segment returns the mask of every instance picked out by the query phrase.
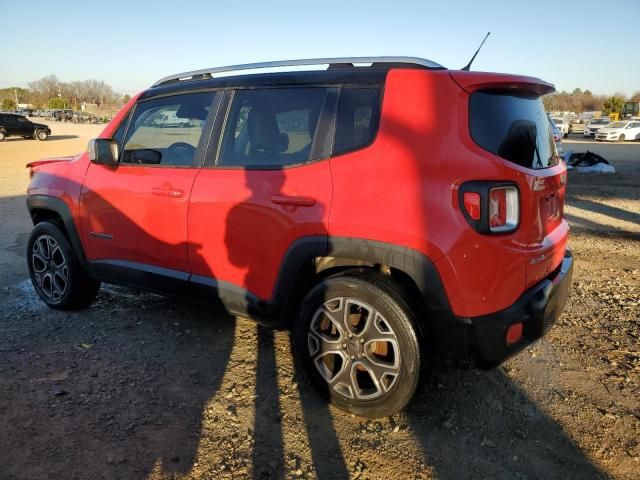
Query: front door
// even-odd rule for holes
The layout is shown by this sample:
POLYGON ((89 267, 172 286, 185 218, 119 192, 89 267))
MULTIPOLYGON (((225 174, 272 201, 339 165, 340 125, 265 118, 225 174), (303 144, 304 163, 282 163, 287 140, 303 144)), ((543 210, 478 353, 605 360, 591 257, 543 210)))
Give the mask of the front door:
MULTIPOLYGON (((81 193, 83 243, 88 260, 112 267, 145 272, 186 280, 189 276, 187 218, 189 198, 194 179, 200 166, 207 135, 217 102, 217 93, 205 92, 146 99, 139 101, 121 127, 126 130, 117 168, 92 163, 87 172, 81 193)), ((119 129, 115 136, 122 136, 124 131, 119 129)))

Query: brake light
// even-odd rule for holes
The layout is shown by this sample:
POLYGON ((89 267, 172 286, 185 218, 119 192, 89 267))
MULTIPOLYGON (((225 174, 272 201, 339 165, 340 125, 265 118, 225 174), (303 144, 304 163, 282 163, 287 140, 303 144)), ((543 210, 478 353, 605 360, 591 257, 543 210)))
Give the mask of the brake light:
POLYGON ((504 182, 482 181, 472 181, 465 183, 458 188, 459 203, 465 217, 469 224, 480 233, 506 233, 514 231, 519 225, 519 192, 515 184, 504 182))
POLYGON ((481 203, 481 198, 479 193, 475 192, 464 192, 463 197, 464 206, 466 210, 470 217, 474 220, 480 220, 481 213, 480 209, 481 203))
POLYGON ((505 232, 512 231, 517 227, 519 218, 519 207, 518 192, 516 188, 510 186, 508 187, 499 187, 491 189, 489 193, 489 227, 492 232, 505 232))

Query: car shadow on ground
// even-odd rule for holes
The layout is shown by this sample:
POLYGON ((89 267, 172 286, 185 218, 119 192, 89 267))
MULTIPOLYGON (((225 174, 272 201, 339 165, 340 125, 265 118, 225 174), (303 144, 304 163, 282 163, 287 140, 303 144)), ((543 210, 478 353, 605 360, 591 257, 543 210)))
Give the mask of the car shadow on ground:
MULTIPOLYGON (((72 313, 51 312, 28 299, 22 309, 21 335, 3 335, 0 380, 2 385, 0 459, 9 478, 145 478, 154 473, 164 476, 192 473, 198 462, 205 467, 202 444, 213 444, 227 452, 223 457, 235 455, 227 429, 217 422, 229 422, 228 417, 215 418, 207 412, 212 402, 225 403, 219 390, 225 376, 233 375, 229 361, 237 345, 236 321, 224 312, 119 287, 107 287, 89 311, 72 313)), ((576 446, 563 429, 499 369, 489 372, 448 370, 443 367, 430 375, 405 414, 396 421, 414 435, 420 450, 408 457, 421 456, 438 478, 549 478, 554 477, 599 478, 604 476, 576 446)), ((256 478, 287 478, 291 472, 286 469, 285 460, 288 443, 283 434, 278 375, 272 331, 258 326, 258 347, 254 358, 244 359, 255 364, 255 400, 242 406, 254 410, 254 443, 246 462, 256 478)), ((300 373, 296 373, 303 422, 293 427, 306 432, 311 457, 302 461, 301 468, 311 462, 317 479, 338 479, 352 477, 343 453, 358 439, 343 433, 356 422, 366 422, 330 408, 300 373)), ((375 443, 359 442, 361 458, 388 448, 394 437, 384 432, 375 443)), ((18 294, 35 296, 28 285, 18 294)), ((15 307, 5 305, 5 310, 15 314, 15 307)), ((219 472, 215 464, 210 474, 219 472)))

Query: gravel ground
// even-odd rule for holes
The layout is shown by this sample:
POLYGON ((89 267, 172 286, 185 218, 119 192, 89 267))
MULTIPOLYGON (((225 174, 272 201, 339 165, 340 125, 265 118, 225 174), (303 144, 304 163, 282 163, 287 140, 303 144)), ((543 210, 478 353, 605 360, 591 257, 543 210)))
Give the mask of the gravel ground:
POLYGON ((566 150, 600 152, 619 169, 615 175, 570 174, 567 215, 573 227, 571 242, 576 258, 573 291, 566 312, 546 339, 491 372, 451 370, 436 364, 408 411, 379 421, 367 421, 330 408, 293 369, 288 332, 264 330, 247 319, 234 318, 209 308, 119 287, 104 287, 94 305, 86 311, 66 313, 49 310, 37 299, 27 278, 24 249, 31 226, 23 200, 28 178, 24 165, 28 160, 78 152, 102 127, 52 123, 53 135, 48 142, 10 140, 0 144, 0 413, 0 479, 197 478, 351 478, 358 479, 451 478, 637 478, 640 470, 639 346, 640 224, 640 144, 604 145, 577 140, 565 143, 566 150))

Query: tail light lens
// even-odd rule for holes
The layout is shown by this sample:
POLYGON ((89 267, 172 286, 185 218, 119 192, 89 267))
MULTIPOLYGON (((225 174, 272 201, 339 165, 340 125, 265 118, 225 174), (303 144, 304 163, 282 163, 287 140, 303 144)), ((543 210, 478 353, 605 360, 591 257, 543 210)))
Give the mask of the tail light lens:
POLYGON ((519 223, 519 191, 515 185, 507 182, 471 181, 460 186, 458 195, 462 212, 469 224, 480 233, 490 234, 507 233, 516 230, 519 223))
POLYGON ((475 192, 464 192, 463 197, 464 206, 466 211, 470 217, 474 220, 480 220, 481 214, 480 207, 481 209, 481 198, 479 193, 475 192))
POLYGON ((494 188, 489 191, 489 227, 492 232, 507 232, 515 230, 518 224, 519 218, 519 205, 518 192, 516 188, 511 186, 494 188))

